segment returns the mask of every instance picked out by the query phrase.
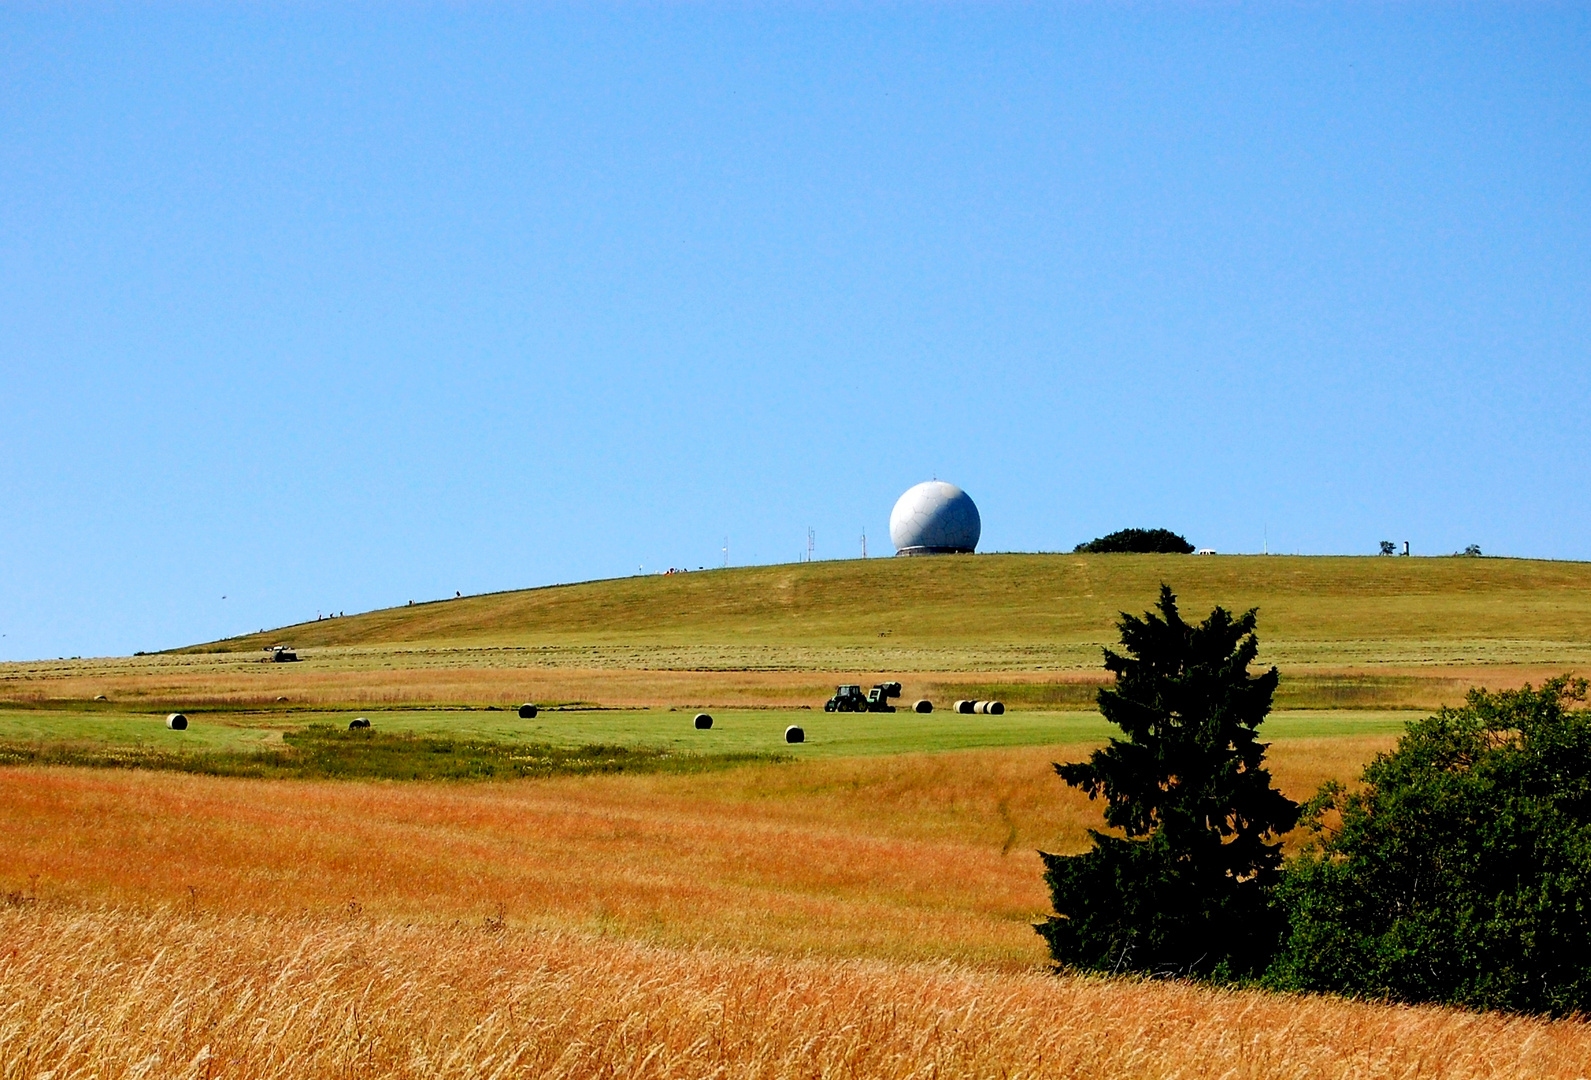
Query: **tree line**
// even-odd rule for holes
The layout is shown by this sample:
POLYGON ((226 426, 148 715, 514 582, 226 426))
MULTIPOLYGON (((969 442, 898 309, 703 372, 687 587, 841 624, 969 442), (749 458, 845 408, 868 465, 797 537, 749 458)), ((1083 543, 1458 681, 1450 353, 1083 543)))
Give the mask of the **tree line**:
POLYGON ((1055 913, 1036 926, 1058 966, 1073 970, 1181 977, 1400 1000, 1562 1015, 1591 1012, 1591 711, 1584 708, 1587 683, 1567 676, 1512 691, 1471 690, 1463 704, 1410 724, 1394 749, 1375 757, 1352 789, 1331 781, 1301 806, 1272 786, 1259 733, 1279 681, 1277 669, 1249 672, 1258 654, 1255 610, 1237 616, 1219 607, 1197 625, 1182 620, 1172 591, 1163 585, 1156 610, 1119 621, 1121 649, 1104 651, 1116 683, 1097 695, 1102 714, 1123 733, 1085 761, 1055 765, 1063 781, 1103 801, 1106 831, 1092 830, 1090 850, 1074 856, 1042 854, 1055 913), (1299 854, 1284 860, 1281 837, 1300 824, 1311 838, 1299 854))

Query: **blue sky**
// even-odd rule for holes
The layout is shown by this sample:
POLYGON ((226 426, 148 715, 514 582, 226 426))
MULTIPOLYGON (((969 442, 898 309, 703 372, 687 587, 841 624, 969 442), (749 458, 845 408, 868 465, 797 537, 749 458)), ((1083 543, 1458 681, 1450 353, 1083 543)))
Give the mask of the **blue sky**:
POLYGON ((887 516, 899 492, 935 475, 966 487, 983 511, 983 550, 1060 550, 1120 526, 1168 527, 1224 552, 1372 553, 1382 538, 1441 554, 1474 542, 1492 554, 1591 559, 1591 8, 1553 5, 834 5, 6 7, 0 20, 0 659, 123 653, 440 596, 723 562, 792 561, 813 527, 820 559, 887 553, 887 516))

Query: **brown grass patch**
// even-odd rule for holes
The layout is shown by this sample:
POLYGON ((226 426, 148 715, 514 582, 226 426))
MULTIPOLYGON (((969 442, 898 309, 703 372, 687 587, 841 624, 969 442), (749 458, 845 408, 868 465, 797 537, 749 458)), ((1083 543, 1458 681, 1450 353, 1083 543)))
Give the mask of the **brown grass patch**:
MULTIPOLYGON (((750 945, 774 951, 905 957, 948 957, 1026 967, 1043 955, 1027 923, 1044 905, 1037 858, 1029 848, 1004 848, 999 809, 986 796, 946 801, 935 772, 900 778, 892 791, 855 774, 825 772, 817 762, 812 769, 735 770, 704 783, 668 784, 660 777, 616 777, 469 786, 244 781, 195 776, 45 768, 0 770, 0 865, 38 875, 43 896, 78 903, 185 903, 191 885, 205 910, 278 914, 336 910, 354 898, 373 914, 410 919, 475 918, 499 906, 535 926, 598 929, 675 943, 750 945), (868 793, 879 795, 880 813, 870 817, 864 806, 868 793), (760 794, 757 773, 779 785, 760 794)), ((1036 760, 1012 770, 1039 773, 1048 763, 1036 760)))
MULTIPOLYGON (((501 904, 519 920, 544 928, 599 928, 674 944, 747 946, 769 951, 914 959, 945 958, 1012 967, 1036 964, 1044 955, 1028 924, 1047 909, 1036 850, 1081 851, 1100 809, 1054 777, 1050 762, 1080 757, 1087 745, 821 760, 693 775, 622 775, 468 786, 241 780, 201 776, 48 768, 0 769, 0 865, 19 878, 37 873, 46 898, 75 903, 186 903, 192 887, 206 911, 269 914, 336 911, 353 898, 373 914, 408 919, 477 918, 501 904)), ((1306 797, 1327 776, 1349 778, 1388 738, 1291 739, 1274 747, 1270 759, 1279 785, 1295 798, 1306 797)))
POLYGON ((323 708, 389 706, 469 705, 582 702, 614 707, 697 706, 791 706, 822 704, 839 682, 857 680, 855 673, 717 672, 522 667, 389 667, 372 662, 368 667, 322 667, 314 661, 290 665, 245 666, 202 659, 181 669, 95 671, 84 662, 82 671, 16 678, 0 687, 4 701, 33 707, 86 702, 103 693, 115 704, 136 707, 274 707, 279 697, 287 697, 290 705, 323 708))

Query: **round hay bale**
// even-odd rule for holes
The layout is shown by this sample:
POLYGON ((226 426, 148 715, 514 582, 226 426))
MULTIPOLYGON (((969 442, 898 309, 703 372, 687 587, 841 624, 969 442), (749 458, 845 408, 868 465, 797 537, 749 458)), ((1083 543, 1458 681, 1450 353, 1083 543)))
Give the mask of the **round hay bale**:
POLYGON ((986 712, 991 715, 1003 715, 1005 711, 1005 707, 1001 701, 991 701, 987 703, 986 712))
POLYGON ((279 703, 286 703, 289 699, 285 696, 278 696, 275 701, 279 703))
POLYGON ((792 725, 785 730, 785 741, 792 744, 803 743, 805 738, 804 730, 800 726, 792 725))
POLYGON ((703 730, 710 729, 713 725, 713 718, 710 714, 704 713, 698 713, 694 718, 694 725, 696 729, 703 730))
POLYGON ((926 714, 933 712, 933 706, 931 701, 927 699, 923 699, 917 701, 913 707, 915 713, 926 714))
POLYGON ((166 719, 166 725, 168 729, 175 730, 185 730, 188 726, 188 719, 183 713, 170 713, 166 719))
POLYGON ((99 702, 103 702, 108 701, 108 696, 102 694, 94 696, 96 697, 92 700, 99 702))
POLYGON ((954 701, 953 710, 958 714, 971 714, 973 711, 974 701, 962 699, 954 701))
POLYGON ((349 730, 367 729, 371 726, 369 719, 362 717, 351 720, 348 726, 349 730))
POLYGON ((524 703, 518 709, 518 716, 521 718, 536 718, 538 710, 536 705, 532 703, 524 703))

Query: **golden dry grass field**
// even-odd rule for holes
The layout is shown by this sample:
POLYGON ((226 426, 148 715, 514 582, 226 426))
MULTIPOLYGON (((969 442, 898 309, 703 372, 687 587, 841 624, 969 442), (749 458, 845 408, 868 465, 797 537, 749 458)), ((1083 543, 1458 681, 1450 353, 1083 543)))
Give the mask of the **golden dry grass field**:
POLYGON ((151 657, 0 665, 0 740, 198 747, 248 753, 302 724, 368 710, 382 730, 761 751, 839 681, 891 676, 938 701, 975 689, 1014 703, 1007 718, 806 717, 815 738, 785 759, 710 769, 492 782, 261 780, 132 769, 0 766, 0 1077, 847 1076, 1580 1077, 1591 1075, 1591 1033, 1585 1024, 1049 974, 1031 922, 1047 910, 1036 850, 1079 851, 1099 809, 1059 782, 1049 764, 1085 753, 1105 732, 1086 710, 1117 610, 1143 611, 1163 578, 1180 591, 1186 612, 1259 605, 1263 660, 1283 667, 1284 695, 1269 760, 1280 787, 1301 799, 1326 778, 1351 779, 1412 715, 1475 684, 1510 685, 1591 664, 1591 566, 1494 560, 991 556, 826 564, 630 579, 404 607, 151 657), (530 700, 591 706, 544 713, 532 726, 485 707, 530 700), (714 744, 682 732, 700 704, 718 712, 714 744), (260 663, 271 641, 298 645, 302 664, 260 663), (190 732, 165 732, 157 718, 168 707, 195 713, 190 732))
MULTIPOLYGON (((1046 769, 1082 746, 823 759, 683 776, 604 776, 502 784, 282 783, 124 770, 0 769, 0 862, 10 873, 0 911, 0 1077, 861 1076, 1084 1077, 1581 1077, 1591 1071, 1591 1031, 1580 1023, 1045 974, 1041 948, 1027 923, 1046 906, 1033 848, 1074 849, 1096 814, 1046 769)), ((1297 795, 1390 741, 1384 737, 1280 741, 1272 756, 1280 784, 1297 795)))
POLYGON ((499 928, 495 924, 413 925, 364 919, 91 911, 58 916, 0 911, 0 934, 12 947, 0 955, 0 1075, 8 1077, 393 1077, 878 1078, 1213 1077, 1266 1080, 1278 1077, 1571 1078, 1585 1075, 1591 1056, 1579 1024, 1205 990, 1191 987, 998 973, 958 965, 770 957, 737 950, 677 950, 592 935, 499 928))
MULTIPOLYGON (((1049 763, 1087 752, 1079 745, 830 758, 681 775, 614 775, 492 785, 264 781, 127 770, 14 768, 0 771, 0 858, 17 890, 34 874, 37 894, 75 907, 195 904, 207 911, 264 915, 337 912, 353 900, 371 917, 410 920, 479 919, 502 908, 516 925, 615 932, 677 946, 715 945, 891 959, 955 959, 1008 970, 1038 965, 1044 954, 1029 924, 1045 907, 1037 850, 1081 850, 1098 810, 1054 777, 1049 763)), ((1381 737, 1287 740, 1273 753, 1277 781, 1298 797, 1392 741, 1381 737)))

